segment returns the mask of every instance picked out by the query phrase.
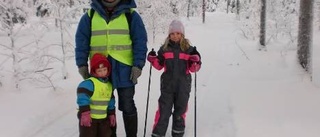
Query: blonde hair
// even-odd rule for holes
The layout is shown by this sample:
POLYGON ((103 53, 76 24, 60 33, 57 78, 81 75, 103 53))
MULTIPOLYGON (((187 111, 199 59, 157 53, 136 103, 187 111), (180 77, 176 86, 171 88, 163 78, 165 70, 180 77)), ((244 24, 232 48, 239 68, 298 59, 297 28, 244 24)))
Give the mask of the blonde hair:
MULTIPOLYGON (((179 45, 180 43, 180 49, 183 51, 185 51, 189 49, 190 45, 190 41, 186 38, 185 37, 182 33, 182 35, 179 45)), ((168 45, 170 40, 170 36, 168 34, 168 37, 167 37, 163 46, 165 46, 163 48, 165 51, 168 50, 168 45)))

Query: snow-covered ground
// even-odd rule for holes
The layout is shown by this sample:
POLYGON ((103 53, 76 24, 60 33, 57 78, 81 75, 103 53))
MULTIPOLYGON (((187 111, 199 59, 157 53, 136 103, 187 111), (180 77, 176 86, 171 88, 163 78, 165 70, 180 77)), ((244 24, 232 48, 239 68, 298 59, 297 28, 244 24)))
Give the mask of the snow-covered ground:
MULTIPOLYGON (((318 30, 316 31, 314 31, 314 36, 313 40, 314 42, 313 47, 312 51, 313 50, 312 54, 313 58, 312 64, 313 76, 312 74, 313 82, 316 86, 320 87, 320 39, 318 38, 320 35, 320 31, 318 30)), ((319 3, 320 5, 320 2, 319 3)))
MULTIPOLYGON (((194 95, 196 90, 197 104, 197 135, 201 137, 320 137, 320 131, 320 60, 319 52, 314 54, 317 63, 313 63, 313 71, 317 71, 313 77, 313 82, 308 74, 297 64, 295 48, 283 46, 280 42, 267 45, 267 51, 257 51, 257 41, 249 41, 243 38, 238 31, 234 14, 216 13, 208 13, 206 23, 202 24, 200 17, 183 20, 186 30, 186 35, 202 54, 203 65, 201 71, 197 73, 197 89, 192 88, 186 125, 186 137, 194 137, 194 95)), ((0 88, 0 106, 1 110, 0 121, 0 137, 74 137, 78 136, 76 95, 76 87, 82 79, 77 72, 74 60, 70 59, 67 63, 69 76, 68 80, 60 80, 58 91, 48 91, 44 89, 32 88, 23 88, 20 92, 5 86, 0 88)), ((139 115, 139 130, 138 136, 143 136, 150 63, 147 63, 139 80, 135 97, 139 115)), ((150 102, 148 111, 147 136, 151 134, 153 121, 159 95, 160 84, 159 80, 160 72, 153 69, 151 79, 150 102)), ((118 127, 118 137, 124 137, 124 133, 121 112, 117 111, 118 127)), ((314 50, 320 51, 320 41, 315 38, 314 50)), ((158 49, 160 44, 149 44, 149 49, 153 48, 158 49)), ((166 135, 170 137, 170 125, 166 135)), ((315 37, 320 37, 319 32, 315 32, 315 37)), ((9 80, 2 79, 3 83, 9 83, 9 80)))

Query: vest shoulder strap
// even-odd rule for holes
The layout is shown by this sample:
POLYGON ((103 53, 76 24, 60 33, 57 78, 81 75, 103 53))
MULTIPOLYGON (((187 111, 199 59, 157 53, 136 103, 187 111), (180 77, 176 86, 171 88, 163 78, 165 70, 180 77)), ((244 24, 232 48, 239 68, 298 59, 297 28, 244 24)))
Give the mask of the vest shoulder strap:
POLYGON ((92 7, 89 12, 90 16, 89 14, 90 20, 90 27, 92 30, 92 19, 95 11, 92 7))
POLYGON ((132 18, 131 13, 132 13, 130 9, 130 12, 126 12, 125 15, 128 23, 129 31, 131 30, 131 24, 132 18))
MULTIPOLYGON (((131 28, 132 14, 133 11, 134 13, 134 9, 130 9, 129 12, 125 12, 125 15, 128 23, 129 31, 131 28)), ((89 12, 90 22, 90 28, 92 28, 92 22, 93 16, 95 12, 96 11, 92 8, 91 7, 89 12)))

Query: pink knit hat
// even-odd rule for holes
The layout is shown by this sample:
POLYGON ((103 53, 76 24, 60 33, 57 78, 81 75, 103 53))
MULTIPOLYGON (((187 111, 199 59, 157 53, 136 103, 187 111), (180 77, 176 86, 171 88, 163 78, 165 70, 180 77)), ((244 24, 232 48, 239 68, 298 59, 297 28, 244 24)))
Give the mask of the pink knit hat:
POLYGON ((185 34, 184 27, 181 21, 177 20, 174 20, 170 23, 169 28, 169 34, 177 32, 183 34, 184 35, 185 34))

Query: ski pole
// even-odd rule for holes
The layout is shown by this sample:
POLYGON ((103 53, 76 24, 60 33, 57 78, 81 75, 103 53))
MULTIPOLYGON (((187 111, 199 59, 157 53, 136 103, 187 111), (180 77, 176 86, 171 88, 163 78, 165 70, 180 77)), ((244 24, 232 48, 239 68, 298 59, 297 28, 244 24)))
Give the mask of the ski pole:
MULTIPOLYGON (((146 133, 147 119, 148 113, 149 99, 150 88, 151 82, 152 66, 150 62, 149 76, 148 88, 147 99, 146 109, 145 118, 144 133, 143 137, 145 137, 146 133)), ((154 51, 153 47, 152 50, 153 51, 154 51)))
POLYGON ((197 100, 196 96, 197 94, 196 95, 197 89, 197 71, 195 71, 195 75, 194 86, 195 93, 194 91, 194 137, 196 137, 197 133, 197 114, 196 116, 197 112, 196 114, 197 110, 196 112, 197 108, 197 100))

